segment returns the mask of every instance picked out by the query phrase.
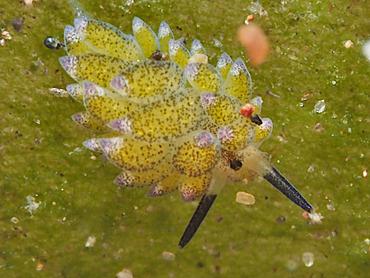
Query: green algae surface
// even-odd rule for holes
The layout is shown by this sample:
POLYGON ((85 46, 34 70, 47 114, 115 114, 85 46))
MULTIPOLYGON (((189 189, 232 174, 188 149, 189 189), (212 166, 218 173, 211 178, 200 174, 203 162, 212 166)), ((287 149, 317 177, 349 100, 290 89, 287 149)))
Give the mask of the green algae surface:
POLYGON ((0 28, 10 32, 12 38, 0 47, 0 205, 0 277, 113 277, 124 268, 130 270, 135 277, 367 277, 370 270, 370 223, 369 208, 370 188, 367 175, 369 164, 369 90, 370 63, 361 53, 362 44, 370 37, 370 8, 365 1, 260 1, 263 12, 249 1, 81 1, 83 5, 92 16, 111 23, 130 33, 133 15, 139 16, 156 29, 162 20, 166 20, 174 30, 176 37, 197 38, 208 48, 213 63, 220 52, 226 51, 234 58, 244 54, 235 37, 236 29, 251 11, 255 11, 255 22, 265 29, 271 44, 271 52, 268 61, 258 68, 251 69, 255 94, 264 97, 263 114, 273 119, 275 127, 272 137, 261 148, 271 154, 273 163, 292 181, 324 217, 321 224, 311 225, 303 218, 301 210, 263 181, 225 187, 194 239, 185 249, 178 249, 177 243, 196 205, 182 202, 177 193, 158 198, 148 198, 146 189, 118 189, 111 181, 120 171, 82 147, 81 142, 92 136, 91 132, 77 127, 69 117, 80 109, 71 99, 57 98, 47 93, 52 86, 62 88, 72 82, 57 63, 64 51, 51 51, 42 45, 47 34, 62 38, 64 25, 72 23, 73 16, 66 1, 37 1, 31 6, 25 6, 22 1, 0 0, 0 28), (235 202, 235 194, 239 191, 247 191, 256 197, 254 206, 244 206, 235 202), (313 113, 314 105, 323 99, 326 105, 324 113, 313 113), (23 18, 21 31, 15 31, 14 20, 23 18), (89 237, 97 238, 92 247, 84 247, 89 237), (174 260, 168 260, 163 251, 175 254, 174 260), (346 48, 344 42, 353 41, 353 46, 346 48), (309 254, 309 262, 301 259, 309 254))

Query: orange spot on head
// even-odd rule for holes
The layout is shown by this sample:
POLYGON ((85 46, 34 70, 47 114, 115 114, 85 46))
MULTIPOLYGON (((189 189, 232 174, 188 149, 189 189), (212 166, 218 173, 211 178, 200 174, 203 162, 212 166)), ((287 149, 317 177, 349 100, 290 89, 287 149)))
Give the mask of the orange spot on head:
POLYGON ((255 107, 251 104, 247 103, 249 104, 244 105, 240 110, 240 114, 245 117, 250 118, 254 112, 255 111, 255 107))

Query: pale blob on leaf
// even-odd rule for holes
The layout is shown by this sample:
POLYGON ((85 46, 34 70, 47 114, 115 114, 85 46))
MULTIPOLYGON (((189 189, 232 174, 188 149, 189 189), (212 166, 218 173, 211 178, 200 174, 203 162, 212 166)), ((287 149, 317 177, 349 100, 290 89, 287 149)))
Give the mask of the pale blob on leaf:
POLYGON ((253 66, 257 66, 265 62, 270 50, 269 42, 267 37, 262 29, 257 24, 249 23, 251 24, 241 26, 238 30, 237 35, 239 41, 245 49, 247 55, 250 61, 253 66))

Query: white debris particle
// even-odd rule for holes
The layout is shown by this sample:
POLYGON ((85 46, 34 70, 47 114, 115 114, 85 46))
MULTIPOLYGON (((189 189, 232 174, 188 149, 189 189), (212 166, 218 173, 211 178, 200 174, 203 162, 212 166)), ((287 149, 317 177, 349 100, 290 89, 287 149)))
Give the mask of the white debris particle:
POLYGON ((324 217, 319 213, 313 212, 312 213, 308 213, 308 217, 309 217, 311 225, 312 224, 320 224, 323 222, 321 221, 324 217))
POLYGON ((344 43, 344 47, 348 49, 349 48, 353 47, 354 43, 350 40, 346 40, 344 43))
POLYGON ((306 267, 310 267, 313 266, 314 262, 314 254, 310 252, 304 252, 302 255, 302 261, 306 267))
POLYGON ((249 11, 254 14, 258 14, 260 16, 267 16, 268 14, 267 12, 262 6, 259 2, 260 1, 254 1, 256 2, 252 2, 249 7, 249 11))
POLYGON ((363 54, 370 62, 370 40, 368 40, 363 46, 362 48, 363 54))
POLYGON ((277 140, 278 138, 279 142, 283 143, 287 143, 289 141, 282 135, 277 135, 277 140))
POLYGON ((255 203, 255 197, 251 194, 244 192, 237 192, 236 197, 236 202, 241 204, 248 205, 254 205, 255 203))
POLYGON ((42 202, 36 202, 34 197, 29 195, 26 198, 27 206, 26 204, 25 209, 31 214, 33 214, 39 207, 41 203, 42 202))
POLYGON ((315 104, 314 108, 314 112, 319 114, 324 112, 326 107, 325 100, 320 100, 315 104))
POLYGON ((2 38, 6 40, 11 40, 12 38, 12 37, 9 31, 5 30, 3 30, 1 34, 2 38))
POLYGON ((36 265, 36 271, 40 271, 43 270, 44 266, 45 265, 41 262, 38 262, 36 265))
POLYGON ((219 40, 215 38, 213 40, 213 45, 218 48, 222 48, 223 45, 220 40, 219 40))
POLYGON ((90 248, 94 247, 94 246, 96 242, 96 237, 94 236, 89 236, 86 241, 85 246, 86 248, 90 248))
POLYGON ((367 238, 364 240, 365 244, 370 245, 370 239, 368 238, 367 238))
POLYGON ((309 173, 313 173, 315 170, 315 166, 312 164, 308 167, 307 172, 309 173))
POLYGON ((133 276, 132 272, 128 269, 123 269, 123 270, 117 273, 116 276, 118 278, 133 278, 133 276))
POLYGON ((298 265, 298 263, 294 260, 288 260, 286 264, 286 266, 289 271, 293 271, 297 269, 298 265))
POLYGON ((362 173, 363 178, 366 178, 368 175, 367 169, 364 169, 362 173))
POLYGON ((30 6, 32 6, 34 0, 25 0, 23 1, 25 5, 30 6))
POLYGON ((319 133, 324 131, 325 129, 321 123, 316 123, 313 129, 315 129, 313 130, 319 133))
POLYGON ((134 4, 134 0, 126 0, 126 5, 129 6, 133 5, 134 4))
POLYGON ((0 39, 0 46, 5 46, 5 39, 0 39))
POLYGON ((15 224, 19 223, 19 219, 16 217, 12 217, 10 220, 11 222, 15 224))
POLYGON ((167 261, 174 261, 176 256, 175 255, 174 253, 167 251, 163 251, 162 254, 162 258, 167 261))
POLYGON ((67 91, 63 89, 57 88, 49 88, 49 93, 53 94, 54 96, 61 97, 68 97, 69 95, 67 91))
POLYGON ((332 201, 329 201, 329 202, 326 206, 329 211, 335 211, 335 207, 332 201))

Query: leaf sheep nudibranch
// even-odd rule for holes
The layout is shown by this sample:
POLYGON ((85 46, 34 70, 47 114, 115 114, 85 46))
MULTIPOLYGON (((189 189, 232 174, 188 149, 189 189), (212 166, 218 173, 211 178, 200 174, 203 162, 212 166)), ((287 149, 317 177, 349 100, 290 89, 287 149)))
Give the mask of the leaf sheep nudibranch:
MULTIPOLYGON (((182 39, 176 39, 168 24, 162 21, 157 35, 141 18, 135 17, 132 24, 133 35, 126 34, 110 24, 92 18, 85 14, 81 8, 77 8, 74 24, 65 26, 63 47, 68 55, 60 57, 60 64, 75 83, 67 85, 66 92, 85 109, 73 115, 72 119, 81 126, 94 130, 98 137, 84 141, 85 147, 104 156, 121 170, 114 182, 121 187, 137 187, 148 186, 150 196, 159 196, 177 189, 185 202, 202 198, 179 243, 182 248, 188 243, 200 225, 223 186, 229 182, 240 182, 262 176, 297 205, 310 213, 313 209, 288 180, 281 175, 270 163, 266 155, 258 149, 261 143, 269 137, 272 131, 272 120, 260 117, 263 100, 259 97, 252 98, 252 85, 251 78, 244 61, 240 58, 233 61, 227 53, 222 53, 215 67, 209 63, 205 49, 199 40, 194 40, 189 52, 182 39)), ((50 49, 56 43, 50 36, 45 42, 50 49)))

